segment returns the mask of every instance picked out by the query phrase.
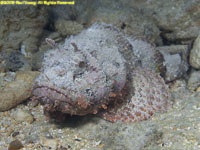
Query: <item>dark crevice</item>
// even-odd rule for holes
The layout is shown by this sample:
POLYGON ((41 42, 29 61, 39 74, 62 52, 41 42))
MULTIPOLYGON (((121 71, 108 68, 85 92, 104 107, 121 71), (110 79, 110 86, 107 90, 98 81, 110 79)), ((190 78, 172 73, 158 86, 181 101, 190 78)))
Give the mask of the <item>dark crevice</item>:
POLYGON ((173 33, 173 31, 172 30, 168 30, 161 27, 159 27, 160 31, 161 31, 160 36, 163 42, 163 45, 169 45, 174 44, 175 41, 172 41, 166 38, 165 34, 168 33, 173 33))
POLYGON ((173 40, 166 37, 166 34, 173 34, 174 31, 162 28, 163 27, 159 27, 160 31, 161 31, 160 36, 163 42, 163 46, 176 45, 180 45, 178 44, 182 45, 185 41, 187 44, 190 40, 192 42, 193 39, 191 38, 183 38, 185 39, 178 38, 180 39, 177 38, 173 40))
POLYGON ((93 119, 95 118, 94 115, 88 115, 82 116, 74 115, 66 114, 57 112, 53 112, 55 113, 50 114, 50 123, 56 124, 59 129, 60 127, 60 129, 68 127, 73 128, 84 126, 86 124, 91 121, 97 123, 99 120, 99 118, 93 119), (56 114, 59 113, 59 116, 56 114))
POLYGON ((45 30, 53 32, 55 31, 55 27, 54 24, 56 16, 55 16, 53 12, 49 10, 49 13, 48 11, 49 15, 48 22, 44 28, 45 30))
POLYGON ((71 21, 76 21, 78 17, 77 18, 77 14, 72 14, 69 16, 71 21))
POLYGON ((126 28, 126 24, 124 23, 122 23, 121 28, 121 29, 125 29, 126 28))
POLYGON ((53 22, 50 18, 47 24, 44 28, 46 30, 51 32, 55 32, 54 20, 53 22))

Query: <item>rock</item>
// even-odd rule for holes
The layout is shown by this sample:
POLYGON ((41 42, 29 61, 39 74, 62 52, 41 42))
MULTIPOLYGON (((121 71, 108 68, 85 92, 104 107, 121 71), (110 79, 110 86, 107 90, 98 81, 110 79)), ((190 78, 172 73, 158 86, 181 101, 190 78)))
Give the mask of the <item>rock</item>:
POLYGON ((130 0, 117 0, 119 1, 111 0, 109 2, 106 0, 97 1, 85 0, 76 3, 76 7, 67 7, 63 6, 54 8, 55 18, 64 18, 68 20, 75 20, 81 24, 90 25, 97 21, 113 24, 119 28, 121 27, 125 32, 127 34, 133 34, 133 36, 138 36, 142 38, 147 39, 159 45, 163 44, 162 43, 161 36, 164 42, 174 42, 181 43, 195 39, 198 36, 200 29, 198 16, 200 15, 200 10, 198 9, 200 5, 199 0, 187 1, 189 0, 176 0, 164 1, 150 0, 146 1, 130 0), (87 4, 90 3, 90 6, 87 4))
POLYGON ((20 149, 24 147, 22 143, 18 140, 16 140, 12 141, 9 145, 8 150, 16 150, 20 149))
MULTIPOLYGON (((56 32, 52 32, 54 33, 49 34, 48 38, 52 39, 56 42, 58 42, 62 40, 62 38, 60 34, 61 33, 56 32)), ((46 42, 45 41, 45 43, 46 43, 46 42)))
POLYGON ((14 107, 18 104, 24 101, 31 96, 32 88, 33 81, 39 73, 37 72, 29 71, 25 71, 27 72, 16 72, 16 73, 12 79, 10 81, 6 79, 6 75, 4 75, 2 83, 0 87, 0 96, 1 94, 0 101, 0 111, 4 111, 8 110, 13 107, 14 107))
POLYGON ((200 92, 200 88, 199 86, 196 90, 196 92, 200 92))
POLYGON ((43 145, 44 146, 48 148, 55 149, 56 150, 58 146, 58 141, 55 139, 50 139, 43 137, 41 137, 41 141, 43 145))
POLYGON ((31 70, 31 67, 28 61, 23 54, 19 51, 13 51, 7 52, 8 51, 4 52, 0 53, 0 54, 2 57, 2 65, 5 64, 5 66, 4 67, 6 72, 12 71, 10 72, 23 71, 27 71, 31 70))
POLYGON ((55 21, 55 28, 57 32, 61 34, 61 35, 65 37, 70 35, 74 35, 79 33, 83 30, 83 26, 80 24, 74 21, 68 21, 63 19, 59 19, 55 21))
POLYGON ((6 61, 2 59, 4 59, 4 58, 1 52, 0 55, 0 73, 3 72, 7 71, 6 70, 6 61))
POLYGON ((181 77, 183 73, 182 68, 184 68, 180 65, 182 65, 182 61, 180 55, 176 54, 172 55, 166 55, 168 54, 164 55, 165 63, 167 72, 166 73, 165 79, 168 81, 172 81, 178 78, 179 77, 181 77))
POLYGON ((24 5, 12 7, 13 6, 0 6, 0 15, 1 13, 0 22, 1 26, 0 31, 0 40, 2 45, 0 50, 7 51, 7 49, 18 50, 22 49, 24 47, 25 52, 29 55, 29 53, 32 53, 38 50, 39 41, 41 37, 43 32, 43 28, 44 28, 48 21, 48 17, 47 8, 41 7, 31 7, 24 5))
POLYGON ((188 88, 193 91, 197 89, 200 85, 200 71, 196 71, 192 72, 188 81, 188 88))
POLYGON ((194 39, 198 36, 200 29, 198 16, 200 15, 200 8, 199 10, 200 5, 199 0, 187 1, 189 0, 181 0, 159 1, 155 0, 147 1, 140 1, 134 0, 132 1, 130 0, 125 2, 127 6, 131 7, 133 9, 140 8, 141 12, 143 12, 143 13, 151 18, 155 19, 155 21, 157 25, 162 31, 162 37, 169 41, 180 42, 187 41, 193 39, 194 39))
POLYGON ((68 148, 64 147, 61 146, 61 147, 56 150, 68 150, 68 148))
POLYGON ((157 51, 158 50, 162 53, 164 60, 164 64, 166 68, 165 79, 167 81, 174 81, 176 79, 180 78, 184 75, 185 75, 189 68, 188 61, 188 54, 189 48, 188 50, 188 45, 172 45, 168 46, 163 46, 157 47, 157 51))
POLYGON ((19 52, 10 52, 12 53, 8 56, 7 56, 6 60, 8 71, 17 72, 15 71, 19 70, 20 67, 21 69, 24 64, 20 59, 24 59, 22 57, 23 55, 19 52))
POLYGON ((12 133, 12 137, 15 137, 21 133, 19 131, 15 131, 12 133))
POLYGON ((192 49, 190 53, 190 64, 193 68, 198 69, 200 69, 200 34, 195 41, 192 49))
MULTIPOLYGON (((141 39, 145 39, 147 41, 151 43, 156 43, 157 45, 161 45, 162 43, 162 41, 159 35, 160 35, 160 31, 151 18, 147 17, 146 17, 141 13, 139 11, 135 11, 127 8, 127 7, 121 9, 117 9, 103 8, 103 9, 100 7, 96 9, 92 14, 94 14, 89 21, 89 25, 90 25, 96 22, 111 24, 116 26, 120 29, 125 33, 130 36, 136 37, 141 39)), ((115 3, 114 0, 113 3, 115 3)))
MULTIPOLYGON (((124 6, 123 2, 112 0, 109 1, 105 0, 97 1, 85 0, 83 1, 77 1, 76 6, 72 8, 64 6, 56 7, 52 8, 52 13, 54 14, 55 18, 61 18, 61 19, 77 21, 79 23, 88 27, 95 23, 96 22, 100 23, 104 22, 105 23, 114 25, 123 30, 126 34, 143 39, 144 39, 151 43, 155 43, 161 46, 162 42, 162 41, 160 37, 160 31, 158 27, 156 25, 153 19, 150 19, 153 17, 146 17, 139 9, 135 9, 129 8, 129 4, 124 6), (90 6, 87 6, 89 2, 90 6)), ((137 3, 137 1, 133 3, 137 3)), ((132 3, 132 0, 131 2, 128 3, 132 3)))
POLYGON ((20 109, 18 110, 17 111, 14 116, 14 119, 19 122, 27 122, 31 124, 32 123, 34 119, 32 115, 33 114, 31 114, 28 112, 24 111, 20 109))
MULTIPOLYGON (((43 41, 40 46, 39 49, 40 50, 32 55, 31 64, 32 70, 36 71, 40 71, 39 70, 41 67, 44 54, 50 47, 45 41, 46 40, 41 40, 43 41)), ((44 38, 49 38, 54 40, 56 42, 60 42, 62 39, 61 34, 57 32, 53 32, 51 33, 46 37, 44 38)))
MULTIPOLYGON (((37 71, 41 68, 44 55, 45 52, 47 52, 42 50, 40 51, 39 51, 34 54, 33 54, 31 63, 32 69, 33 70, 37 71)), ((46 47, 46 48, 47 49, 49 46, 46 47)))
POLYGON ((183 54, 183 59, 186 59, 188 56, 189 46, 187 45, 171 45, 167 46, 160 46, 156 48, 159 50, 159 51, 167 53, 172 55, 173 54, 180 54, 182 56, 183 54))

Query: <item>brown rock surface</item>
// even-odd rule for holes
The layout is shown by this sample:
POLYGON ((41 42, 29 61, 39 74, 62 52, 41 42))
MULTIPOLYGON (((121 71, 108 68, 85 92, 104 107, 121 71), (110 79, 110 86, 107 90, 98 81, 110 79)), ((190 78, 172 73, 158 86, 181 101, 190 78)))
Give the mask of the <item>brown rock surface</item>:
POLYGON ((1 97, 0 98, 0 111, 4 111, 8 110, 13 107, 14 107, 18 104, 22 102, 31 96, 32 84, 33 81, 38 74, 38 72, 26 71, 28 72, 17 72, 14 80, 9 82, 7 81, 3 81, 3 83, 0 88, 0 93, 1 97))
POLYGON ((194 43, 193 47, 190 53, 190 64, 193 68, 198 69, 200 69, 200 34, 196 39, 194 43))
POLYGON ((8 6, 0 6, 0 15, 1 13, 0 20, 1 27, 0 30, 0 51, 17 50, 22 49, 23 46, 25 51, 27 54, 37 51, 38 45, 38 43, 42 35, 44 26, 47 24, 48 20, 48 16, 47 9, 43 7, 39 8, 40 7, 19 6, 15 6, 15 7, 6 5, 8 6))

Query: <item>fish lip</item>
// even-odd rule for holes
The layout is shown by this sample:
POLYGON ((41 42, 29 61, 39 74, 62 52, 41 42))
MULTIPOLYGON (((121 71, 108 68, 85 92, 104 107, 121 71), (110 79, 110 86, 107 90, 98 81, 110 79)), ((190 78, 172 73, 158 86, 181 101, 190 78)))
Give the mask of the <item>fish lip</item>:
MULTIPOLYGON (((57 93, 58 94, 62 95, 67 99, 65 99, 68 104, 73 105, 74 104, 72 100, 70 99, 68 95, 63 92, 62 91, 61 89, 57 87, 55 88, 45 85, 42 85, 34 84, 32 94, 37 97, 39 98, 46 97, 50 98, 52 101, 53 100, 57 100, 55 98, 51 98, 52 96, 51 96, 47 94, 47 96, 39 96, 41 95, 34 92, 38 89, 44 89, 43 93, 44 92, 48 90, 51 90, 53 93, 53 91, 57 93)), ((58 98, 58 100, 63 101, 63 100, 58 98)))
POLYGON ((62 92, 62 89, 61 89, 57 87, 51 87, 44 85, 42 85, 34 84, 32 93, 39 101, 44 107, 44 110, 47 112, 54 112, 59 111, 65 114, 76 115, 82 116, 84 115, 91 114, 95 111, 98 111, 100 104, 101 106, 102 101, 99 103, 93 103, 93 100, 91 99, 88 101, 84 99, 84 97, 79 96, 81 97, 76 98, 76 100, 72 100, 68 95, 62 92), (65 97, 60 96, 60 98, 56 99, 54 94, 54 99, 52 93, 55 92, 56 92, 56 94, 62 95, 65 97))

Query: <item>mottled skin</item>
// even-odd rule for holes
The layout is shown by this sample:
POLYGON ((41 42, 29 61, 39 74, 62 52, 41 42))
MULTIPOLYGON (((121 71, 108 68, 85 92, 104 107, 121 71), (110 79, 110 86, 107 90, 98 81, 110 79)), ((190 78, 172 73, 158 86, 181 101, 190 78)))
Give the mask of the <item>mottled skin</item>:
POLYGON ((128 94, 124 92, 124 96, 118 97, 118 99, 112 102, 110 106, 108 107, 107 111, 100 114, 103 118, 112 122, 117 122, 115 121, 121 120, 124 122, 128 122, 146 120, 156 112, 166 112, 168 108, 170 105, 169 101, 170 97, 170 94, 167 86, 166 86, 164 81, 158 74, 146 69, 136 68, 137 69, 133 70, 133 74, 134 78, 133 79, 131 84, 130 82, 129 88, 134 88, 134 92, 128 94))
POLYGON ((44 111, 57 119, 64 114, 77 115, 98 114, 103 118, 112 122, 120 121, 127 122, 138 121, 147 119, 156 112, 165 112, 169 106, 170 100, 169 102, 170 96, 169 91, 164 81, 158 74, 150 70, 156 70, 156 66, 161 66, 156 60, 162 60, 156 57, 158 53, 147 43, 142 41, 134 40, 124 35, 117 29, 109 25, 104 24, 100 25, 96 24, 90 28, 77 35, 66 40, 65 45, 58 47, 52 39, 46 39, 46 41, 53 49, 45 54, 41 73, 34 83, 33 94, 40 102, 44 107, 44 111), (148 57, 144 57, 146 53, 148 57))

